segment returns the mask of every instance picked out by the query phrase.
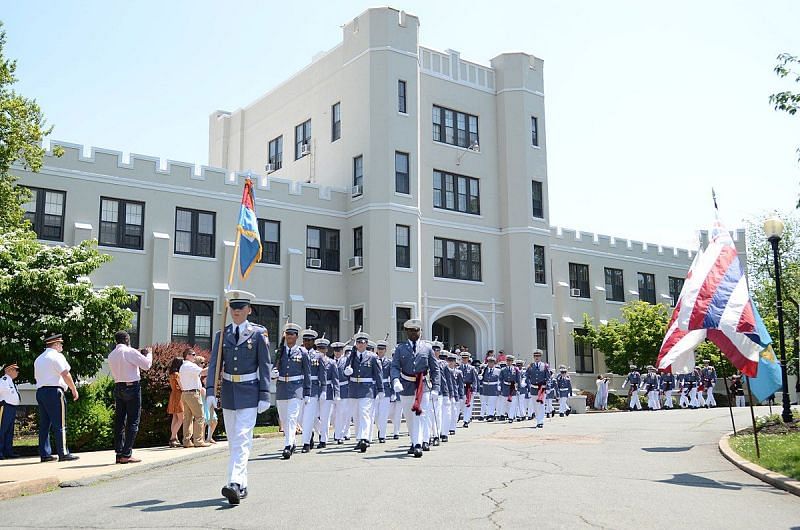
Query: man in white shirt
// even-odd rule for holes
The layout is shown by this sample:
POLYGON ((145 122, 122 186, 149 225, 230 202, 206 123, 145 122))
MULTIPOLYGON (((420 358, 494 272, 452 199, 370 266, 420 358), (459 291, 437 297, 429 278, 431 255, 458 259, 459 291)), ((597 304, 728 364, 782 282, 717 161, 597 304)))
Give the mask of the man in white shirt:
POLYGON ((184 409, 183 431, 184 435, 183 446, 187 448, 196 447, 207 447, 212 445, 204 440, 204 419, 202 398, 200 393, 201 385, 200 376, 207 375, 208 369, 203 369, 195 363, 196 352, 188 347, 183 354, 184 361, 179 371, 179 375, 182 391, 182 402, 184 409))
POLYGON ((41 462, 49 462, 56 459, 51 453, 51 447, 49 437, 51 427, 55 432, 55 443, 59 461, 66 461, 77 460, 78 457, 69 453, 66 442, 66 409, 65 394, 67 387, 71 391, 74 402, 79 397, 77 389, 70 373, 70 366, 63 354, 63 339, 61 334, 51 334, 45 338, 46 349, 37 358, 34 363, 34 373, 37 389, 36 397, 39 408, 39 449, 41 462))
POLYGON ((116 348, 109 354, 108 361, 115 384, 114 395, 115 403, 114 443, 116 454, 116 464, 138 463, 142 460, 132 457, 132 448, 138 431, 141 409, 140 369, 149 370, 152 364, 152 352, 151 348, 145 348, 141 353, 130 346, 130 338, 128 332, 120 331, 115 334, 116 348))
POLYGON ((13 452, 13 443, 14 425, 16 414, 16 410, 20 402, 20 398, 19 393, 14 381, 19 372, 18 365, 12 362, 4 367, 4 374, 0 379, 0 460, 8 458, 14 458, 19 456, 13 452))

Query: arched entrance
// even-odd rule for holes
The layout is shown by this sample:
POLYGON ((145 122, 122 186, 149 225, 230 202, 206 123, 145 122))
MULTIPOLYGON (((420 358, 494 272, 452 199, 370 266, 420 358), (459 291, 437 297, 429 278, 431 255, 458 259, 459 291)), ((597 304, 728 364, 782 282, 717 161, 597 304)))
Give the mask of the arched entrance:
POLYGON ((474 358, 483 359, 489 343, 489 324, 485 317, 471 307, 460 304, 455 304, 438 309, 429 318, 431 328, 429 337, 432 339, 438 336, 440 341, 444 343, 446 349, 452 350, 457 345, 466 346, 474 358))

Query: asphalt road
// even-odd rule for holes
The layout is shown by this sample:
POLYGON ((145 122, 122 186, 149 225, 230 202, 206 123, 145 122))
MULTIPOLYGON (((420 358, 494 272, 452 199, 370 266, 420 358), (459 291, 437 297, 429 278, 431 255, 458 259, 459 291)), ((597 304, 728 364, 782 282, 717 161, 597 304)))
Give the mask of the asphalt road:
MULTIPOLYGON (((281 440, 257 440, 250 463, 250 496, 239 506, 231 509, 220 495, 228 458, 224 455, 164 467, 89 486, 63 489, 54 492, 0 503, 0 524, 4 528, 329 528, 336 527, 386 529, 391 528, 632 528, 773 529, 800 528, 800 499, 765 484, 735 468, 718 453, 717 440, 731 427, 727 409, 577 415, 548 421, 544 430, 531 429, 531 421, 510 425, 474 423, 418 460, 405 455, 406 439, 373 445, 364 456, 345 444, 280 461, 281 440)), ((739 409, 736 416, 739 429, 749 421, 749 409, 739 409)))

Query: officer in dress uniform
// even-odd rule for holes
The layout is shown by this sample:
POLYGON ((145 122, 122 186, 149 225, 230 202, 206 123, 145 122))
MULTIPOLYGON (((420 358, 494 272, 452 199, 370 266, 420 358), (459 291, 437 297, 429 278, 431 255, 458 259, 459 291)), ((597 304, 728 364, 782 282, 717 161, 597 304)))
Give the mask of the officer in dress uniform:
POLYGON ((699 408, 699 405, 697 395, 698 375, 697 371, 693 370, 684 375, 683 381, 688 395, 689 403, 688 408, 693 409, 699 408))
POLYGON ((544 404, 545 400, 547 383, 552 375, 549 365, 541 360, 542 356, 542 351, 538 349, 533 352, 534 360, 526 371, 527 382, 532 395, 533 409, 537 424, 536 428, 543 428, 545 412, 545 408, 544 404))
POLYGON ((3 367, 4 374, 0 379, 0 460, 19 457, 20 456, 13 452, 13 444, 14 426, 17 408, 20 403, 20 396, 14 380, 18 375, 19 371, 17 364, 13 362, 3 367))
POLYGON ((376 351, 381 372, 381 380, 378 386, 381 390, 383 396, 375 401, 376 409, 375 415, 377 424, 378 442, 385 443, 388 425, 390 406, 390 400, 393 393, 391 382, 391 361, 386 355, 388 344, 386 340, 380 340, 376 342, 376 351))
POLYGON ((72 394, 73 401, 78 399, 79 395, 70 373, 71 367, 62 353, 63 349, 63 339, 61 334, 51 334, 45 338, 45 351, 37 357, 34 363, 34 372, 37 389, 36 396, 39 409, 39 449, 41 462, 50 462, 56 459, 51 453, 50 436, 51 426, 54 431, 55 443, 59 462, 77 460, 79 457, 70 453, 67 447, 66 438, 66 409, 65 392, 68 387, 72 394))
POLYGON ((305 402, 302 414, 302 453, 307 453, 314 447, 313 434, 315 425, 318 421, 321 403, 327 400, 327 369, 324 362, 324 354, 320 354, 315 348, 315 341, 318 335, 315 330, 309 328, 302 331, 303 344, 302 349, 309 361, 311 386, 310 399, 305 402))
POLYGON ((499 381, 500 369, 496 367, 496 358, 489 355, 486 359, 486 365, 479 376, 481 387, 481 416, 488 422, 493 422, 495 418, 497 402, 499 391, 499 381))
MULTIPOLYGON (((400 426, 403 413, 403 408, 399 393, 395 391, 391 382, 391 366, 392 360, 388 359, 390 384, 389 387, 391 393, 390 394, 389 418, 391 419, 393 430, 393 439, 398 441, 400 434, 400 426)), ((394 349, 392 352, 392 358, 394 357, 394 349)))
POLYGON ((507 366, 501 369, 500 377, 501 387, 501 397, 499 398, 502 414, 507 417, 509 423, 513 423, 516 416, 518 398, 520 381, 519 372, 514 364, 515 356, 509 354, 506 356, 507 366))
POLYGON ((660 382, 654 366, 648 364, 647 368, 648 372, 644 377, 642 383, 648 398, 648 410, 660 410, 660 399, 659 394, 660 386, 660 382))
POLYGON ((442 442, 448 442, 448 427, 450 423, 451 408, 449 407, 450 397, 454 392, 455 382, 452 372, 449 371, 447 358, 449 354, 447 350, 442 350, 444 344, 435 339, 431 344, 431 348, 439 366, 439 373, 440 393, 434 405, 431 398, 433 406, 432 416, 433 424, 433 436, 432 445, 437 446, 442 442))
POLYGON ((300 331, 300 326, 294 323, 287 323, 284 327, 283 339, 276 352, 275 367, 271 373, 276 382, 276 402, 279 415, 282 420, 284 430, 285 446, 282 453, 282 458, 288 460, 295 451, 295 442, 296 432, 301 406, 306 401, 310 402, 311 388, 311 369, 308 356, 297 342, 300 331))
POLYGON ((325 371, 326 388, 324 392, 325 398, 320 400, 320 407, 319 420, 315 425, 315 429, 319 435, 319 449, 325 448, 327 445, 333 414, 335 403, 341 400, 340 395, 338 373, 336 362, 328 352, 330 341, 323 336, 315 341, 315 348, 320 353, 322 362, 324 363, 325 371))
POLYGON ((517 370, 520 383, 517 402, 516 417, 517 422, 527 419, 527 410, 529 395, 529 390, 525 376, 524 360, 520 358, 515 360, 514 366, 517 370))
POLYGON ((635 409, 641 410, 642 409, 638 394, 641 383, 641 375, 636 366, 632 364, 630 366, 630 371, 623 383, 622 388, 624 389, 626 385, 630 384, 629 393, 630 397, 629 410, 632 411, 635 409))
POLYGON ((661 389, 664 394, 664 409, 673 409, 673 402, 672 395, 675 388, 675 376, 670 372, 666 372, 661 374, 660 380, 661 382, 661 389))
POLYGON ((346 436, 349 432, 350 420, 348 415, 349 407, 348 388, 349 390, 349 378, 343 374, 349 357, 345 353, 345 344, 340 342, 335 342, 331 345, 334 353, 334 362, 336 365, 339 389, 339 400, 335 401, 334 408, 334 439, 337 445, 343 444, 346 436))
MULTIPOLYGON (((248 496, 247 465, 252 444, 252 433, 258 413, 265 412, 269 407, 269 377, 272 367, 266 328, 250 323, 247 318, 251 312, 250 302, 255 295, 244 291, 235 290, 226 292, 233 322, 225 327, 221 346, 219 331, 214 336, 208 374, 217 374, 218 352, 222 350, 220 399, 229 445, 229 461, 226 486, 222 487, 222 493, 231 505, 239 504, 240 500, 248 496)), ((208 408, 212 411, 218 405, 215 393, 215 377, 211 375, 206 380, 206 400, 208 408)))
POLYGON ((451 414, 449 428, 449 435, 456 435, 456 428, 459 418, 460 411, 462 408, 465 397, 465 387, 463 379, 463 375, 458 366, 459 354, 452 352, 448 354, 448 367, 453 374, 454 382, 454 391, 450 398, 451 410, 451 414))
POLYGON ((381 368, 376 354, 367 350, 369 335, 364 332, 360 331, 354 335, 356 346, 351 355, 350 361, 343 372, 349 379, 348 395, 353 407, 356 423, 356 437, 358 441, 355 448, 361 452, 366 452, 371 435, 372 425, 372 406, 375 399, 383 397, 382 387, 377 387, 376 384, 381 384, 381 368))
POLYGON ((559 416, 562 417, 566 414, 568 417, 571 411, 568 405, 568 397, 572 396, 573 389, 572 388, 571 379, 567 372, 567 367, 564 365, 559 365, 559 373, 556 379, 556 387, 559 399, 559 416))
POLYGON ((440 391, 440 384, 439 365, 429 345, 419 339, 422 323, 419 319, 409 319, 404 324, 404 328, 407 334, 407 340, 397 345, 392 361, 391 375, 393 384, 393 389, 400 394, 403 408, 407 415, 411 445, 408 454, 413 454, 416 459, 422 457, 424 442, 427 446, 427 441, 423 442, 423 423, 428 420, 423 416, 431 399, 437 399, 440 391))
POLYGON ((710 360, 706 359, 703 361, 704 367, 701 372, 703 383, 706 393, 706 402, 705 406, 708 408, 716 407, 716 403, 713 392, 714 387, 717 380, 717 376, 715 368, 711 364, 710 360))
POLYGON ((463 375, 463 379, 465 387, 465 398, 462 409, 463 417, 463 427, 468 428, 472 419, 472 415, 474 395, 477 393, 479 384, 477 371, 471 362, 471 354, 467 351, 461 351, 461 364, 459 367, 463 375))

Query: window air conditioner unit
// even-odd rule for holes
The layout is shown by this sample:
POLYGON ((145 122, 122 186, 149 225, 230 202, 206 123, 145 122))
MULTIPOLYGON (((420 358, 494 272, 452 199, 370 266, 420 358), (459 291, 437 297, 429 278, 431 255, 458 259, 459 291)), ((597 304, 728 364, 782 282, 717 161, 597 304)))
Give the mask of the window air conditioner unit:
POLYGON ((361 256, 352 256, 354 257, 350 257, 348 261, 348 265, 349 269, 359 269, 363 268, 363 257, 361 256))
POLYGON ((570 291, 570 296, 573 297, 581 297, 581 289, 577 288, 571 288, 570 291))
POLYGON ((321 259, 317 258, 310 258, 308 259, 307 260, 307 266, 310 268, 321 268, 322 262, 321 264, 321 259))
POLYGON ((363 193, 363 185, 353 185, 351 189, 351 196, 354 197, 361 196, 363 193))
POLYGON ((301 156, 305 156, 310 154, 311 152, 310 145, 306 143, 303 143, 301 149, 301 156))
POLYGON ((265 166, 265 169, 268 174, 274 172, 275 170, 275 165, 271 163, 267 163, 265 166))

